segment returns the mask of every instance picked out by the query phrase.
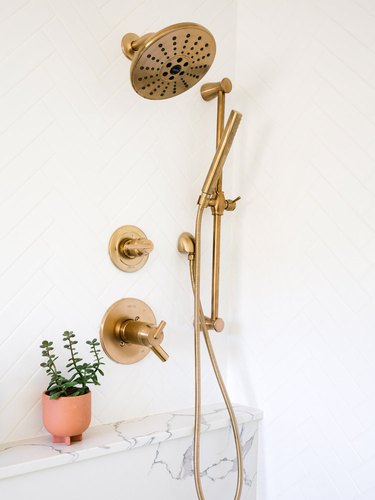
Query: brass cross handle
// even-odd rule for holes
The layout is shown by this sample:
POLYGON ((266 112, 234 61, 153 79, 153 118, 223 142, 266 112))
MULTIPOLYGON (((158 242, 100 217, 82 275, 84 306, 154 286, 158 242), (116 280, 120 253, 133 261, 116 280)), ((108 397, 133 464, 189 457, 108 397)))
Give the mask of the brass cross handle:
POLYGON ((164 338, 163 330, 166 324, 166 322, 162 320, 158 326, 141 321, 130 319, 117 323, 115 330, 124 344, 133 344, 148 347, 158 356, 161 361, 166 362, 169 356, 160 345, 164 338))

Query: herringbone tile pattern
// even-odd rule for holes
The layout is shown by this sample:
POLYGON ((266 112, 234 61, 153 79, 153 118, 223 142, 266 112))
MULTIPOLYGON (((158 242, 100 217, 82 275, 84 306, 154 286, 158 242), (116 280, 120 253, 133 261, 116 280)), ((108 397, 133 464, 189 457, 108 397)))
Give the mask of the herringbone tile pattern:
MULTIPOLYGON (((165 347, 172 357, 164 366, 152 355, 136 366, 118 366, 108 360, 102 386, 95 390, 93 424, 175 408, 193 406, 192 304, 187 261, 175 251, 179 232, 193 229, 196 198, 214 149, 215 106, 206 104, 200 99, 198 87, 170 102, 145 102, 134 93, 129 82, 129 62, 121 54, 120 41, 125 32, 147 33, 174 23, 189 20, 205 24, 218 38, 218 56, 209 78, 220 79, 222 67, 229 74, 234 72, 234 58, 228 59, 229 43, 235 37, 236 7, 234 1, 218 0, 213 10, 209 2, 193 0, 186 4, 165 1, 107 0, 0 0, 0 321, 0 442, 42 433, 40 395, 47 381, 40 365, 39 343, 44 337, 59 340, 63 330, 74 329, 82 340, 97 336, 102 315, 113 302, 124 296, 134 296, 149 303, 158 318, 167 320, 165 347), (108 238, 117 227, 126 224, 139 225, 154 242, 155 249, 146 267, 136 274, 121 273, 110 262, 107 252, 108 238)), ((205 377, 205 400, 211 402, 220 399, 210 372, 205 377)), ((220 352, 224 340, 218 340, 220 352)))
POLYGON ((371 500, 375 498, 375 400, 374 393, 375 363, 375 259, 375 9, 372 0, 294 0, 282 2, 275 0, 240 0, 237 25, 236 82, 233 99, 245 115, 236 142, 236 179, 239 193, 243 196, 234 227, 233 251, 239 254, 233 272, 240 284, 233 287, 234 336, 228 362, 234 392, 240 399, 264 409, 264 425, 261 445, 259 498, 263 500, 371 500))
MULTIPOLYGON (((62 329, 75 329, 83 339, 96 336, 102 314, 115 299, 131 295, 149 302, 158 317, 168 320, 165 345, 172 357, 163 367, 153 357, 136 366, 120 367, 108 362, 106 376, 94 399, 94 423, 193 404, 192 305, 186 262, 174 251, 178 232, 193 229, 194 204, 213 150, 215 106, 202 103, 197 90, 163 103, 140 101, 128 83, 129 62, 120 53, 119 42, 125 31, 145 32, 188 19, 207 25, 218 40, 218 57, 208 79, 236 75, 229 105, 245 113, 235 144, 237 159, 232 169, 241 199, 237 213, 224 218, 224 230, 231 231, 235 258, 229 262, 224 252, 222 280, 233 287, 223 291, 223 316, 227 318, 227 336, 217 338, 220 359, 229 360, 228 373, 238 399, 260 407, 266 412, 261 446, 259 499, 264 500, 372 500, 375 496, 374 308, 375 294, 375 133, 375 9, 372 0, 250 0, 206 2, 199 0, 173 5, 169 2, 100 0, 0 0, 0 324, 0 441, 41 433, 39 396, 46 378, 38 367, 40 339, 58 338, 62 329), (124 275, 111 266, 106 249, 109 236, 118 225, 139 224, 156 244, 147 266, 135 275, 124 275)), ((219 398, 210 372, 205 376, 206 402, 219 398)))

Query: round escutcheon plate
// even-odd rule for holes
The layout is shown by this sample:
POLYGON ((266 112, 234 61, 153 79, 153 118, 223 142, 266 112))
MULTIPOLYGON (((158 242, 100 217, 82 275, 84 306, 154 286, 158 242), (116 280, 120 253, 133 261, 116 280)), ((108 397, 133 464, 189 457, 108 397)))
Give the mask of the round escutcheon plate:
POLYGON ((113 233, 110 239, 108 251, 113 264, 121 270, 127 272, 134 272, 142 268, 147 262, 149 255, 145 254, 137 257, 128 257, 120 253, 119 246, 123 240, 133 240, 141 238, 146 238, 145 234, 142 230, 135 226, 127 225, 119 228, 113 233))
POLYGON ((117 363, 126 364, 133 364, 143 359, 150 351, 149 347, 123 343, 116 331, 116 325, 119 321, 121 323, 126 320, 137 320, 152 324, 156 324, 156 319, 153 312, 147 304, 140 300, 133 298, 124 298, 112 304, 103 317, 100 329, 100 339, 103 349, 107 356, 117 363))

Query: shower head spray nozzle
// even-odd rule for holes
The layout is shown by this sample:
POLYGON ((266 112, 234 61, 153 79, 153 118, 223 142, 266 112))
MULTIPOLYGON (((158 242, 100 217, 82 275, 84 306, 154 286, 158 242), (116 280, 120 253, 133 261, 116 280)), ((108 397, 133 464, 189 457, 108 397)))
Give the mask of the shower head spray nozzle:
POLYGON ((206 73, 212 65, 216 51, 216 46, 214 38, 208 30, 199 24, 191 23, 180 23, 168 27, 156 33, 150 33, 140 37, 132 33, 126 34, 122 40, 122 49, 127 58, 132 59, 131 72, 131 80, 133 87, 138 94, 145 98, 155 100, 167 99, 186 91, 197 83, 206 73))

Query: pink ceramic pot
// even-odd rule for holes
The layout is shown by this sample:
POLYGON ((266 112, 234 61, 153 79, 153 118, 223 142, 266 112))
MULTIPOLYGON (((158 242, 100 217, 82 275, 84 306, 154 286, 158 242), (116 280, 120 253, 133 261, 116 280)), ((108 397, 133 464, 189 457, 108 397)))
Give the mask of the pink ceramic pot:
POLYGON ((91 420, 91 392, 81 396, 65 397, 61 397, 55 400, 51 400, 48 395, 44 392, 42 398, 43 422, 45 427, 52 435, 52 442, 63 442, 68 446, 74 441, 81 441, 83 432, 88 428, 91 420))

